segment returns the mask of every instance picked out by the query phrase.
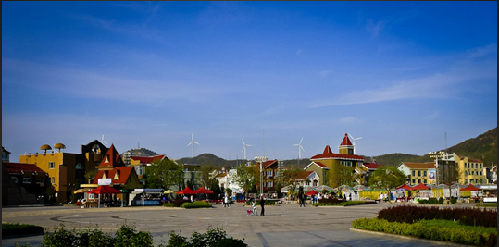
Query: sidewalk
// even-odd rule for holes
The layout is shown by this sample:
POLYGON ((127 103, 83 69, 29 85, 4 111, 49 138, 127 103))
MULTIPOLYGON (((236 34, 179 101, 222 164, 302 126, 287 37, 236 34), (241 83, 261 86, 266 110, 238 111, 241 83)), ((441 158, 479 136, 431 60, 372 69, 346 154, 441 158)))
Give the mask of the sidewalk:
MULTIPOLYGON (((3 222, 34 224, 52 229, 62 223, 69 229, 75 228, 80 229, 97 226, 105 232, 114 233, 119 226, 125 223, 134 225, 138 231, 148 231, 153 235, 155 245, 168 244, 168 233, 172 231, 185 237, 191 237, 194 231, 204 233, 207 228, 222 228, 231 236, 238 239, 242 239, 250 246, 260 247, 319 246, 368 246, 372 247, 381 246, 386 247, 439 246, 443 244, 451 246, 463 246, 455 244, 421 240, 355 230, 351 230, 353 220, 361 217, 374 218, 380 209, 394 204, 374 204, 343 207, 332 206, 326 207, 300 207, 296 204, 289 204, 265 206, 266 216, 247 216, 246 210, 252 207, 237 204, 225 209, 221 204, 209 209, 186 209, 170 208, 159 206, 147 206, 99 208, 56 207, 38 208, 4 208, 2 218, 3 222)), ((21 244, 29 242, 34 246, 40 246, 44 236, 35 236, 13 239, 2 239, 2 246, 15 246, 16 241, 21 244)))

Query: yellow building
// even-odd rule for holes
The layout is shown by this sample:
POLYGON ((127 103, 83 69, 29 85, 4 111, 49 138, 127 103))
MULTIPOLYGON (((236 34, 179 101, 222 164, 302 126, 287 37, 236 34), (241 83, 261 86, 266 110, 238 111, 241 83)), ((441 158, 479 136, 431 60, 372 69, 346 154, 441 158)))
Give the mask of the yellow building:
POLYGON ((343 140, 338 148, 339 152, 338 154, 333 153, 330 146, 327 144, 322 154, 315 155, 310 158, 311 162, 305 169, 307 171, 315 171, 319 176, 319 185, 327 185, 335 187, 335 181, 331 181, 331 177, 335 175, 331 173, 335 171, 334 167, 342 166, 345 167, 350 167, 354 169, 356 175, 351 179, 359 181, 363 180, 365 175, 367 174, 367 169, 364 169, 363 162, 364 164, 364 157, 359 155, 354 154, 354 146, 348 137, 348 134, 345 134, 343 140), (324 168, 327 167, 328 169, 324 168))
POLYGON ((422 163, 410 162, 402 162, 397 168, 402 171, 406 177, 406 183, 412 186, 418 185, 419 183, 428 184, 436 184, 436 175, 435 162, 422 163))
POLYGON ((107 152, 107 148, 101 143, 96 140, 80 147, 83 153, 79 154, 64 153, 60 150, 66 148, 64 144, 60 143, 56 143, 54 147, 57 151, 53 151, 51 146, 47 144, 42 145, 40 149, 44 151, 41 153, 19 155, 19 163, 33 164, 42 169, 48 174, 51 185, 54 186, 55 192, 55 203, 67 203, 71 198, 73 191, 81 184, 88 181, 83 177, 87 173, 96 170, 96 166, 100 163, 103 153, 107 152))
POLYGON ((487 184, 487 180, 486 175, 484 172, 483 160, 468 158, 469 157, 455 155, 455 160, 458 166, 460 175, 458 180, 460 184, 487 184))

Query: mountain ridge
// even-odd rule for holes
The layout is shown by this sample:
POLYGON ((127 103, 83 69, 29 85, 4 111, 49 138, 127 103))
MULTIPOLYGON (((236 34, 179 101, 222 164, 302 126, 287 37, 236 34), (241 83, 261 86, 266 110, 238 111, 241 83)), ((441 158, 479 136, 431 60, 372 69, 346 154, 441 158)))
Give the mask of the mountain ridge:
MULTIPOLYGON (((469 158, 480 159, 482 160, 485 167, 489 167, 493 164, 497 164, 497 127, 483 133, 478 136, 459 143, 449 148, 439 151, 443 151, 449 153, 455 153, 461 156, 468 156, 469 158)), ((371 162, 371 158, 375 159, 377 163, 383 166, 397 166, 403 162, 417 162, 421 163, 426 162, 430 162, 434 159, 427 154, 422 155, 394 153, 392 154, 386 154, 375 156, 364 156, 366 162, 371 162)), ((211 165, 219 167, 236 167, 244 163, 244 159, 230 160, 226 160, 217 156, 214 154, 201 154, 193 158, 184 157, 176 161, 183 164, 188 164, 211 165)), ((310 163, 310 159, 305 158, 300 160, 300 166, 297 159, 287 160, 283 160, 283 165, 286 167, 295 167, 304 168, 310 163)))

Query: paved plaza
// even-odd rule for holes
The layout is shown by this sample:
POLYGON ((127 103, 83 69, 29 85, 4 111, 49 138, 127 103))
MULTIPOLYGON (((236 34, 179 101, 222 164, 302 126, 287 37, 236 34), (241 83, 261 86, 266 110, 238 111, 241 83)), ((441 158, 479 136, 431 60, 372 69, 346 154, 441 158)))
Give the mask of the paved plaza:
MULTIPOLYGON (((310 206, 302 207, 296 204, 265 206, 265 216, 247 216, 246 210, 252 207, 236 204, 228 208, 218 205, 208 209, 183 209, 158 206, 113 207, 109 208, 81 208, 74 206, 46 206, 6 207, 2 208, 2 222, 7 223, 20 223, 37 225, 53 229, 62 223, 69 229, 77 229, 97 226, 101 231, 114 233, 118 227, 125 223, 134 226, 138 230, 148 231, 153 235, 155 245, 168 243, 169 232, 173 231, 185 237, 191 237, 194 231, 204 233, 208 227, 222 228, 231 236, 238 239, 244 239, 245 243, 252 247, 328 246, 375 246, 392 247, 431 246, 463 246, 458 244, 430 241, 352 229, 352 223, 354 219, 365 217, 370 218, 375 217, 379 210, 392 204, 376 204, 341 207, 314 207, 310 206)), ((15 246, 16 241, 21 244, 29 242, 34 246, 40 246, 43 236, 34 236, 21 238, 3 239, 2 246, 15 246)))

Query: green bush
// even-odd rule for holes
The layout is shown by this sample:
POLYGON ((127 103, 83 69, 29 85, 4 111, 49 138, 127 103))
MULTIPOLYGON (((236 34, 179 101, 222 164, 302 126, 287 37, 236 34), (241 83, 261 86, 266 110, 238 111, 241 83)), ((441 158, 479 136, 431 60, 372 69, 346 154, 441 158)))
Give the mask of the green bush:
POLYGON ((211 208, 212 206, 211 204, 205 201, 196 201, 192 203, 184 203, 180 206, 183 208, 211 208))
POLYGON ((388 220, 375 218, 361 218, 353 221, 353 227, 359 229, 371 230, 394 234, 417 237, 437 241, 451 241, 456 243, 477 245, 482 246, 497 246, 497 236, 495 228, 489 228, 458 226, 459 223, 455 223, 449 227, 450 222, 444 222, 448 227, 442 227, 440 222, 433 226, 431 221, 420 221, 412 224, 395 222, 389 222, 388 220))
POLYGON ((27 235, 44 234, 44 228, 42 227, 28 224, 10 223, 2 223, 2 235, 3 237, 7 237, 23 235, 27 235))
POLYGON ((136 228, 125 224, 120 227, 115 234, 115 239, 111 235, 103 232, 95 227, 81 230, 78 231, 74 229, 68 231, 62 223, 59 228, 57 226, 54 233, 46 232, 41 245, 43 247, 73 247, 114 247, 137 246, 153 247, 153 236, 148 232, 141 231, 136 233, 136 228))
POLYGON ((203 246, 216 247, 244 247, 248 245, 241 240, 235 239, 227 235, 223 229, 219 228, 208 228, 206 233, 202 234, 195 231, 190 239, 176 234, 172 231, 170 234, 170 238, 167 246, 160 245, 159 247, 199 247, 203 246))

